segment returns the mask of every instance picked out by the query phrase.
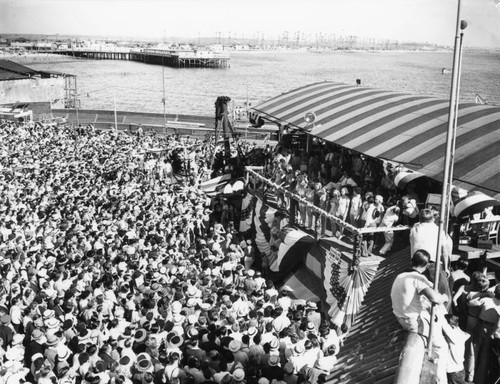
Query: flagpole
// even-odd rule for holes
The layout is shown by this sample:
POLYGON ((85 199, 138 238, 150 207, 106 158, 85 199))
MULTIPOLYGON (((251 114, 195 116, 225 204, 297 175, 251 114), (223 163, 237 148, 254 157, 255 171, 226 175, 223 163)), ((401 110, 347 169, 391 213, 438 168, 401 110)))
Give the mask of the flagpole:
POLYGON ((165 68, 163 61, 162 64, 162 81, 163 85, 162 89, 163 91, 162 96, 163 96, 162 100, 163 106, 163 113, 164 123, 165 135, 167 132, 167 128, 166 109, 166 105, 165 86, 165 72, 164 74, 165 68))
MULTIPOLYGON (((457 86, 456 84, 457 93, 455 105, 454 128, 454 133, 452 139, 450 165, 449 163, 450 171, 450 181, 448 184, 447 198, 451 201, 451 191, 453 187, 453 176, 455 156, 456 144, 456 138, 458 126, 458 115, 459 107, 460 89, 461 75, 462 65, 463 43, 463 39, 464 31, 467 26, 467 22, 465 20, 461 20, 460 24, 461 34, 460 32, 459 49, 458 62, 457 69, 458 67, 457 86)), ((447 204, 445 216, 443 217, 445 229, 449 228, 450 204, 447 204)))
MULTIPOLYGON (((453 138, 456 132, 455 121, 455 117, 457 109, 456 104, 458 89, 459 67, 459 53, 460 29, 461 23, 460 19, 461 9, 461 0, 457 0, 457 4, 456 29, 454 47, 454 52, 450 98, 448 113, 448 119, 445 156, 443 170, 443 176, 441 200, 440 214, 438 226, 439 232, 436 248, 436 264, 434 279, 434 288, 437 292, 438 288, 442 254, 441 249, 445 241, 444 235, 447 230, 444 225, 447 220, 444 216, 446 215, 448 209, 449 201, 448 189, 452 179, 450 164, 453 150, 453 138)), ((433 320, 431 320, 430 324, 427 352, 428 358, 432 358, 433 339, 435 328, 433 320)), ((434 319, 435 311, 435 306, 433 303, 431 311, 431 318, 434 319)))

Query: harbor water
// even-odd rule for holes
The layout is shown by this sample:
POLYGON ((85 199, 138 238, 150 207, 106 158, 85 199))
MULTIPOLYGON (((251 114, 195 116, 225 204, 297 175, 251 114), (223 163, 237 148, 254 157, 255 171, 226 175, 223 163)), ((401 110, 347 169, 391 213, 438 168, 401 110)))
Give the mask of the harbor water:
MULTIPOLYGON (((451 74, 442 74, 442 68, 452 68, 453 52, 332 52, 324 53, 285 51, 251 51, 247 52, 231 52, 230 69, 186 68, 177 69, 128 61, 74 59, 70 57, 59 57, 55 60, 34 61, 26 65, 33 68, 55 71, 77 75, 78 91, 81 108, 94 109, 113 109, 116 100, 117 110, 163 113, 162 97, 165 91, 166 113, 191 114, 211 116, 214 112, 214 104, 217 96, 229 96, 236 105, 243 105, 247 99, 253 105, 288 91, 314 82, 333 81, 354 85, 359 78, 363 86, 411 94, 430 96, 448 99, 450 94, 451 74)), ((477 94, 489 103, 500 104, 500 52, 465 50, 463 58, 460 98, 461 102, 474 102, 477 94)))

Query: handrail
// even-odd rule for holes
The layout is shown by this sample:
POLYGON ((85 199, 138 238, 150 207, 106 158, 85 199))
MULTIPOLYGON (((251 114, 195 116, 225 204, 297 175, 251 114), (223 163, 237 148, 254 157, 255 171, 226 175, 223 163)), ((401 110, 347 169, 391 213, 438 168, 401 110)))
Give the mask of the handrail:
POLYGON ((357 228, 348 223, 317 207, 313 204, 299 196, 287 190, 275 183, 267 179, 253 170, 246 167, 247 172, 248 172, 255 176, 265 183, 275 188, 286 196, 291 197, 296 200, 304 204, 315 212, 327 218, 332 220, 348 229, 356 234, 361 234, 361 230, 357 228))
POLYGON ((407 226, 385 227, 376 227, 358 228, 321 209, 298 195, 285 189, 281 186, 273 182, 256 172, 250 167, 246 167, 246 171, 255 176, 268 185, 283 193, 285 196, 290 197, 297 201, 304 204, 318 214, 333 221, 349 230, 350 231, 358 235, 370 233, 381 233, 397 231, 403 231, 411 229, 407 226))
POLYGON ((394 382, 394 384, 419 384, 420 380, 425 352, 425 346, 423 337, 415 332, 408 332, 405 344, 400 355, 399 365, 394 382))
POLYGON ((469 224, 477 224, 486 223, 499 222, 500 220, 500 216, 496 216, 494 217, 489 218, 485 219, 471 220, 470 219, 469 224))

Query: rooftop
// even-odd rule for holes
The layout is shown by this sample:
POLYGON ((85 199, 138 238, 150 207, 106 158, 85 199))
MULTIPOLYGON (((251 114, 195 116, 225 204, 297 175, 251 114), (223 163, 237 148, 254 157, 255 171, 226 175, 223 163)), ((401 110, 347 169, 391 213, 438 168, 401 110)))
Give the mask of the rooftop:
POLYGON ((0 81, 12 80, 27 79, 37 76, 39 76, 43 78, 47 78, 53 76, 58 76, 63 74, 47 71, 41 71, 33 69, 9 60, 0 60, 0 81))
POLYGON ((328 378, 327 383, 352 384, 393 383, 398 366, 400 353, 405 343, 406 335, 396 320, 392 312, 390 294, 393 281, 398 274, 410 268, 409 248, 405 248, 388 257, 381 262, 375 277, 370 286, 361 307, 339 352, 337 368, 328 378))

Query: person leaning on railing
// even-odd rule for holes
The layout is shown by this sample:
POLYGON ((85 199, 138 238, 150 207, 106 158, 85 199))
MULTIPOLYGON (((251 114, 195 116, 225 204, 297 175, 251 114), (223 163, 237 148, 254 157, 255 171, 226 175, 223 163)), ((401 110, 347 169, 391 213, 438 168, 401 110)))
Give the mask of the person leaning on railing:
POLYGON ((430 305, 424 306, 424 301, 420 299, 423 296, 430 302, 434 304, 443 304, 448 300, 448 296, 441 294, 432 288, 431 282, 425 277, 424 272, 430 267, 430 256, 427 251, 419 249, 413 254, 412 261, 412 268, 408 271, 402 273, 397 276, 392 286, 391 293, 391 300, 394 315, 404 330, 418 333, 427 337, 430 317, 430 305))

